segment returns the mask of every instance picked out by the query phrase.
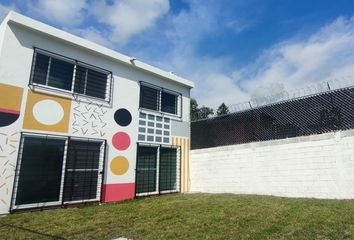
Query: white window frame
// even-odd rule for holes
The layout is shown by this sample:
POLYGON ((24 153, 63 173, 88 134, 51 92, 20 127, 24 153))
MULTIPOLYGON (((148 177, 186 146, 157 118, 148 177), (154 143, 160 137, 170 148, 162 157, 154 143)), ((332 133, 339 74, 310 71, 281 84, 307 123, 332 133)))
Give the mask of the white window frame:
POLYGON ((65 167, 68 143, 68 137, 62 136, 58 136, 29 133, 23 133, 21 137, 21 142, 15 176, 15 180, 13 190, 13 199, 12 203, 11 210, 16 210, 32 208, 37 208, 51 206, 59 205, 63 202, 62 201, 64 182, 65 167), (48 202, 36 203, 26 204, 16 205, 16 200, 17 196, 16 196, 18 188, 18 181, 19 181, 22 158, 24 143, 24 139, 27 137, 33 137, 47 139, 55 139, 64 140, 65 142, 63 157, 62 173, 61 180, 59 196, 59 200, 57 201, 48 202))
POLYGON ((139 143, 138 146, 147 147, 151 147, 156 148, 157 153, 156 162, 157 160, 156 167, 156 182, 155 191, 142 193, 136 193, 135 195, 138 197, 148 196, 153 195, 171 193, 175 193, 180 192, 180 188, 181 184, 180 183, 181 175, 180 166, 181 168, 180 148, 179 146, 150 144, 143 143, 139 143), (160 165, 160 149, 162 148, 174 148, 178 151, 176 151, 177 157, 176 155, 177 160, 176 173, 176 189, 174 190, 169 190, 159 191, 160 165))
POLYGON ((11 211, 16 210, 35 208, 47 207, 54 206, 59 206, 65 204, 70 204, 91 202, 95 202, 100 201, 103 179, 104 163, 105 157, 106 145, 104 140, 96 139, 89 139, 89 141, 94 142, 101 142, 98 176, 96 198, 92 199, 79 200, 73 201, 63 201, 63 197, 65 178, 67 153, 68 155, 69 140, 72 139, 76 141, 87 141, 87 138, 80 138, 65 136, 45 134, 29 133, 22 133, 21 140, 16 170, 15 175, 15 180, 13 188, 12 198, 13 200, 10 209, 11 211), (36 203, 16 205, 16 193, 17 195, 18 182, 20 175, 21 164, 24 144, 24 137, 33 137, 47 139, 57 139, 64 140, 65 142, 63 157, 63 162, 61 174, 60 190, 59 201, 36 203))
POLYGON ((171 118, 172 119, 176 119, 180 120, 182 117, 182 103, 183 97, 182 99, 182 94, 175 91, 160 87, 146 82, 140 81, 139 103, 139 108, 141 112, 148 113, 157 113, 161 115, 162 116, 167 116, 171 118), (141 86, 144 86, 155 89, 159 91, 159 95, 158 110, 155 110, 142 107, 141 104, 142 99, 141 92, 141 86), (175 95, 177 98, 177 114, 167 113, 169 112, 164 112, 161 110, 162 106, 162 92, 164 92, 175 95))
MULTIPOLYGON (((113 75, 110 71, 96 67, 86 63, 82 62, 57 54, 39 48, 35 48, 33 55, 32 67, 30 77, 30 81, 29 83, 30 87, 38 88, 51 91, 58 92, 68 95, 75 95, 82 96, 88 98, 110 103, 112 99, 113 75), (105 98, 99 98, 87 95, 84 93, 76 93, 74 90, 75 84, 76 70, 77 66, 79 66, 99 72, 107 75, 107 80, 105 90, 106 88, 105 94, 105 98), (54 58, 74 65, 71 89, 69 90, 48 86, 48 81, 50 70, 51 58, 54 58), (44 55, 49 57, 49 62, 47 71, 46 76, 46 84, 34 83, 33 80, 36 65, 37 53, 44 55)), ((86 88, 87 80, 87 76, 85 80, 86 80, 85 86, 86 88)))

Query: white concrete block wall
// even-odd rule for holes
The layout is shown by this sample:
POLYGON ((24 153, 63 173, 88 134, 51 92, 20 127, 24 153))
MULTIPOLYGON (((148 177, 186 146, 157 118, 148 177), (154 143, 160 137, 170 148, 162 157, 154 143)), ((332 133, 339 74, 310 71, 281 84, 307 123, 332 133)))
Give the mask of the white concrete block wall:
POLYGON ((354 130, 287 139, 227 146, 195 150, 191 150, 190 163, 191 192, 222 193, 251 194, 269 195, 291 197, 323 198, 340 199, 354 199, 354 130))

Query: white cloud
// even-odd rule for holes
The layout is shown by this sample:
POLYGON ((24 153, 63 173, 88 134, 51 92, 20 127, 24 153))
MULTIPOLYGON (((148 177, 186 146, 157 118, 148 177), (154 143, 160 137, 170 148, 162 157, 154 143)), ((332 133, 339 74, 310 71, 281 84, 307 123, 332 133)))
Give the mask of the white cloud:
MULTIPOLYGON (((337 78, 348 77, 354 78, 354 18, 347 18, 341 17, 320 29, 307 38, 302 40, 282 42, 264 52, 255 63, 246 66, 238 71, 238 79, 242 81, 242 85, 248 92, 252 92, 261 87, 266 87, 272 84, 283 84, 287 90, 305 87, 319 81, 325 81, 337 78)), ((272 90, 267 93, 272 95, 272 90)))
MULTIPOLYGON (((192 95, 197 98, 200 105, 206 105, 216 108, 222 101, 229 105, 254 98, 265 97, 267 101, 273 101, 284 98, 284 90, 290 91, 306 87, 315 83, 336 79, 340 81, 347 79, 345 83, 334 81, 329 82, 335 87, 341 84, 347 84, 349 77, 354 85, 354 17, 350 18, 339 17, 338 19, 306 37, 301 39, 291 39, 281 42, 266 50, 253 62, 233 71, 227 71, 232 67, 228 57, 223 56, 215 58, 203 58, 195 52, 199 40, 215 31, 218 14, 208 9, 204 6, 191 4, 189 12, 185 11, 176 16, 172 22, 174 27, 167 31, 168 37, 173 38, 173 50, 166 58, 170 60, 171 67, 178 73, 182 73, 184 77, 194 80, 197 87, 192 91, 192 95), (201 22, 205 23, 200 28, 196 27, 201 22)), ((318 89, 324 89, 327 85, 318 85, 318 89)))
POLYGON ((97 29, 93 27, 90 27, 86 28, 75 28, 63 29, 72 33, 78 35, 88 40, 107 47, 112 48, 114 47, 112 43, 107 39, 107 33, 100 31, 97 29))
POLYGON ((221 73, 211 73, 206 76, 203 80, 203 82, 197 82, 195 93, 199 96, 198 101, 203 105, 209 106, 215 109, 223 102, 227 105, 231 105, 237 98, 237 101, 245 101, 249 99, 249 95, 241 90, 238 86, 233 80, 233 79, 226 75, 221 73))
POLYGON ((2 21, 6 16, 10 10, 16 10, 16 7, 13 5, 6 5, 0 4, 0 24, 2 21))
POLYGON ((87 4, 86 0, 38 0, 33 3, 29 1, 29 9, 35 13, 39 15, 44 17, 50 21, 55 23, 60 24, 67 26, 74 26, 78 25, 84 21, 86 8, 87 8, 87 4))
POLYGON ((117 43, 124 44, 133 36, 138 33, 140 33, 152 27, 159 18, 168 12, 169 8, 169 0, 151 0, 147 1, 143 0, 115 0, 112 4, 108 4, 105 0, 101 0, 92 5, 92 13, 97 19, 101 23, 108 25, 110 28, 110 41, 117 43))
MULTIPOLYGON (((204 105, 216 108, 223 102, 227 104, 231 104, 238 101, 243 101, 249 98, 248 93, 243 92, 233 78, 227 74, 227 70, 230 66, 230 57, 226 56, 216 57, 212 58, 204 56, 197 52, 198 44, 205 38, 217 34, 223 17, 220 9, 220 5, 212 1, 205 0, 203 4, 195 0, 189 0, 189 9, 180 11, 177 15, 169 17, 165 33, 167 40, 170 44, 170 48, 169 52, 159 59, 165 59, 166 63, 155 62, 165 69, 172 70, 186 78, 194 81, 196 86, 192 91, 192 96, 198 100, 199 105, 204 105)), ((160 41, 166 41, 165 38, 160 41)))

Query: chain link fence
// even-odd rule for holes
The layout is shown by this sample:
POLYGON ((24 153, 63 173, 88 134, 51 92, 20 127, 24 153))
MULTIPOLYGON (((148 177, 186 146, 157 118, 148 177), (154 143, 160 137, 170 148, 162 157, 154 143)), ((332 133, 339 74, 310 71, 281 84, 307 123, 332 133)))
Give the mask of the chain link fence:
POLYGON ((264 141, 316 134, 334 131, 352 129, 354 128, 354 83, 353 79, 348 77, 339 81, 335 80, 323 83, 297 91, 266 99, 255 99, 250 102, 229 106, 231 113, 226 115, 197 121, 191 123, 191 149, 197 149, 254 142, 257 141, 264 141))

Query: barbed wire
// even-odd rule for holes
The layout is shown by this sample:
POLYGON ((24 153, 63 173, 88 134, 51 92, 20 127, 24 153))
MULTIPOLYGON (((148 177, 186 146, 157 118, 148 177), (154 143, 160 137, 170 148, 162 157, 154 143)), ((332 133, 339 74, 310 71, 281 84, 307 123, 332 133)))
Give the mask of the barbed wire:
MULTIPOLYGON (((330 91, 354 86, 354 76, 345 76, 343 77, 335 78, 327 80, 328 81, 319 82, 306 86, 306 87, 289 91, 285 90, 279 93, 275 94, 266 95, 262 97, 253 98, 248 101, 234 104, 228 106, 229 112, 228 114, 245 111, 264 106, 295 99, 312 95, 323 93, 330 91)), ((208 118, 217 117, 216 110, 214 114, 208 118)))

